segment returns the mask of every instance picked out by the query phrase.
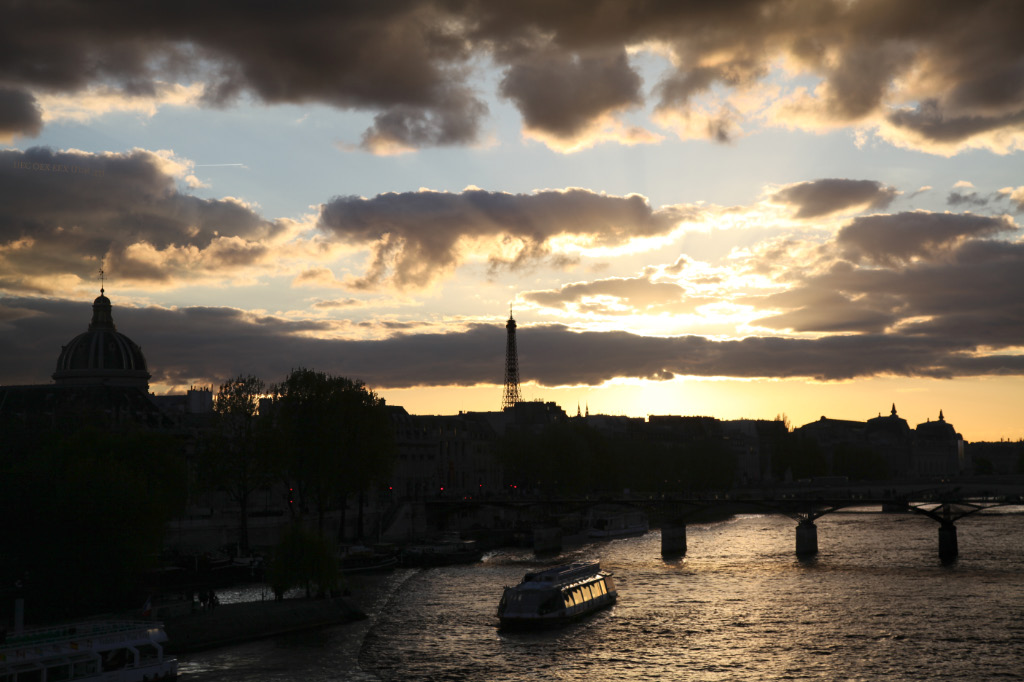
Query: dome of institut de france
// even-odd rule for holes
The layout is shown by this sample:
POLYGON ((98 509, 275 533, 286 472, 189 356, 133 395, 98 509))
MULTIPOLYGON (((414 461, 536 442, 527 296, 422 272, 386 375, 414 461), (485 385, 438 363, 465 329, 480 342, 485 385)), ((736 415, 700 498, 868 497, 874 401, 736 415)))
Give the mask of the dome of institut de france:
POLYGON ((125 335, 117 331, 112 316, 112 304, 101 287, 101 295, 94 300, 92 319, 87 331, 80 334, 63 347, 58 359, 56 369, 52 377, 58 385, 99 385, 137 387, 147 393, 150 376, 145 359, 140 347, 125 335))

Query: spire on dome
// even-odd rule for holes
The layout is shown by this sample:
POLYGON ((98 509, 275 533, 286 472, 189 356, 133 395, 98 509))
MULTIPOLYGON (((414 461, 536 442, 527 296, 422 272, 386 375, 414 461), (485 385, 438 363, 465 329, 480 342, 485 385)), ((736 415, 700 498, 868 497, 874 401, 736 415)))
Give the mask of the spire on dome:
POLYGON ((105 271, 101 268, 99 272, 101 283, 101 291, 100 296, 95 299, 93 305, 93 314, 91 322, 89 326, 88 330, 104 329, 117 330, 112 319, 112 306, 110 301, 105 295, 105 271))
POLYGON ((944 422, 944 417, 943 412, 940 408, 939 420, 940 422, 944 422))
POLYGON ((891 412, 891 416, 897 416, 897 411, 894 403, 893 402, 891 412))

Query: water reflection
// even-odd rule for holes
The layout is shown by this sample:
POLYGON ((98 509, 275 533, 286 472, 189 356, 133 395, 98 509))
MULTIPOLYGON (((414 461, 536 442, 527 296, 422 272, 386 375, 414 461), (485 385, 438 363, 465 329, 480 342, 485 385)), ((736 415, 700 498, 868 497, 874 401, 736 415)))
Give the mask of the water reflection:
POLYGON ((719 523, 688 527, 688 553, 682 557, 662 559, 659 533, 574 548, 556 559, 537 560, 527 549, 492 552, 481 564, 395 573, 377 594, 372 618, 357 629, 338 628, 298 645, 249 646, 197 657, 183 664, 183 671, 206 671, 195 679, 566 680, 678 679, 683 680, 774 680, 781 679, 960 680, 1018 676, 1024 648, 1021 606, 1009 597, 1024 593, 1024 516, 974 517, 959 523, 961 558, 951 567, 943 567, 937 557, 936 523, 916 516, 855 513, 818 518, 819 555, 804 561, 794 556, 795 521, 781 516, 746 516, 719 523), (560 561, 598 560, 615 574, 620 596, 617 605, 560 631, 534 633, 499 633, 495 611, 503 586, 517 583, 524 573, 560 561))

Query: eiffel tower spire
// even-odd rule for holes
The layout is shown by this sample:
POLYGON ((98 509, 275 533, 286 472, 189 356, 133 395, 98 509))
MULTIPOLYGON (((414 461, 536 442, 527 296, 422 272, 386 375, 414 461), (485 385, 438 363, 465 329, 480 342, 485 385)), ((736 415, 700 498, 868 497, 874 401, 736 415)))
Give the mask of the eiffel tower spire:
POLYGON ((519 383, 519 373, 516 340, 516 323, 512 315, 512 310, 510 305, 510 316, 506 324, 507 336, 505 370, 505 380, 502 404, 503 410, 512 407, 518 402, 522 402, 519 383))

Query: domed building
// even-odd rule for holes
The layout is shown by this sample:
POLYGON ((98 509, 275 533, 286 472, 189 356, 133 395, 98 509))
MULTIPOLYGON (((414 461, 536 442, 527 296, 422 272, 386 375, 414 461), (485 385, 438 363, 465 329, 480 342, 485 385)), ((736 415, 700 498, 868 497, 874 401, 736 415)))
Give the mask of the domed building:
POLYGON ((940 409, 938 421, 929 420, 917 426, 915 430, 914 473, 919 476, 938 476, 958 474, 966 468, 965 454, 963 437, 950 423, 946 422, 942 411, 940 409))
POLYGON ((895 405, 893 403, 890 416, 880 416, 867 420, 864 433, 867 443, 886 458, 890 475, 898 477, 906 476, 912 473, 911 459, 913 434, 907 422, 898 416, 895 405))
POLYGON ((50 385, 0 386, 0 440, 32 442, 32 434, 56 431, 70 432, 85 426, 101 429, 137 428, 168 429, 172 423, 155 403, 149 392, 150 373, 140 346, 117 330, 113 320, 111 303, 101 287, 101 295, 94 300, 92 318, 87 330, 71 339, 60 351, 50 385))
POLYGON ((127 336, 117 331, 112 315, 112 304, 101 287, 101 294, 93 303, 92 319, 87 330, 74 338, 62 348, 53 377, 55 384, 69 386, 110 386, 135 387, 146 393, 150 377, 145 358, 140 347, 127 336))

